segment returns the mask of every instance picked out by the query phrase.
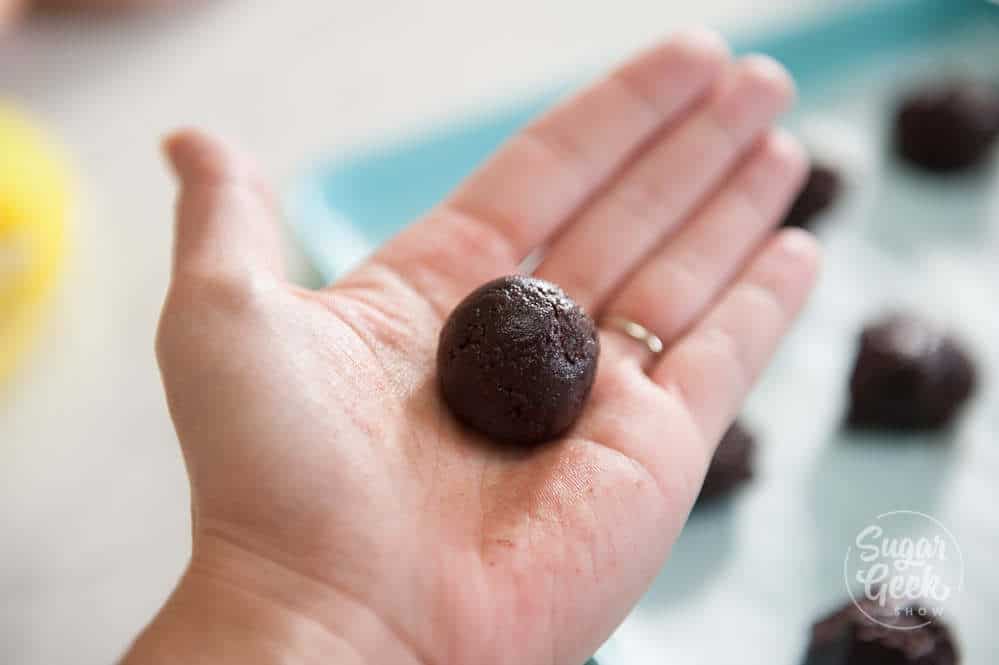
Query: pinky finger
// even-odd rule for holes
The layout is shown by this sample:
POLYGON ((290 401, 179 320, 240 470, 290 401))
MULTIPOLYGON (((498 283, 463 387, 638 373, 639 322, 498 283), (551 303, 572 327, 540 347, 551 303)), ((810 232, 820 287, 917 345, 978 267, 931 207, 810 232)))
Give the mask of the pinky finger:
POLYGON ((737 414, 745 398, 804 304, 815 282, 820 261, 820 251, 813 237, 799 229, 788 229, 777 234, 764 244, 743 272, 702 320, 670 349, 651 372, 653 380, 682 401, 708 441, 717 441, 737 414))

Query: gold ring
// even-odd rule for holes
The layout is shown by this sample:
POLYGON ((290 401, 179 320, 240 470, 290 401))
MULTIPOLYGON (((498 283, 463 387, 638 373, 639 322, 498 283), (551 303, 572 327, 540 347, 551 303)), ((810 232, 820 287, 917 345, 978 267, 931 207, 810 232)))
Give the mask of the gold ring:
POLYGON ((658 354, 663 351, 664 345, 661 339, 647 328, 636 322, 620 317, 610 317, 605 320, 605 325, 621 332, 635 340, 643 344, 654 354, 658 354))

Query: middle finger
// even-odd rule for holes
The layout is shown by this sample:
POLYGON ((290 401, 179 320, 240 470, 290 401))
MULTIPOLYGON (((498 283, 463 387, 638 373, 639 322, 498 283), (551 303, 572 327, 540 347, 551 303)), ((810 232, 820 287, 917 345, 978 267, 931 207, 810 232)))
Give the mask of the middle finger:
POLYGON ((559 284, 588 311, 595 313, 626 275, 673 229, 680 225, 703 199, 714 190, 742 156, 788 105, 793 96, 793 83, 783 67, 766 56, 750 56, 731 66, 710 98, 674 129, 665 133, 564 231, 552 244, 535 274, 559 284))

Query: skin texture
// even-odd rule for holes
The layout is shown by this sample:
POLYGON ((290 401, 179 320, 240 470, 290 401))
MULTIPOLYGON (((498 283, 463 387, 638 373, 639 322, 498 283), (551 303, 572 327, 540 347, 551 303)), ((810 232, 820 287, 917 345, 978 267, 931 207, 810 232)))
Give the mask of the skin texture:
POLYGON ((157 346, 166 392, 191 479, 195 546, 190 570, 161 614, 139 640, 126 662, 453 663, 579 665, 612 632, 660 569, 696 498, 714 448, 810 291, 817 270, 818 248, 807 233, 794 229, 773 233, 808 168, 798 143, 771 125, 792 98, 792 83, 778 64, 759 56, 733 61, 719 36, 693 30, 652 48, 528 126, 435 209, 397 236, 358 269, 323 291, 307 291, 284 282, 272 199, 249 159, 205 134, 185 130, 168 139, 166 150, 181 183, 173 281, 164 308, 157 346), (607 314, 637 318, 665 341, 659 357, 620 333, 602 330, 599 368, 587 408, 569 434, 547 446, 517 453, 491 446, 457 423, 440 400, 434 372, 437 339, 446 316, 473 288, 507 273, 542 243, 550 246, 537 274, 564 287, 598 322, 607 314))

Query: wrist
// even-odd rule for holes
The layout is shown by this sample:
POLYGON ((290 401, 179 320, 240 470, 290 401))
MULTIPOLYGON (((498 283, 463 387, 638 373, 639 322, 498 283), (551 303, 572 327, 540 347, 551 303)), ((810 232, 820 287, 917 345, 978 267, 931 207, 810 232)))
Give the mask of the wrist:
POLYGON ((369 663, 410 665, 416 662, 402 645, 396 645, 373 614, 323 584, 217 536, 198 537, 189 568, 161 612, 135 643, 121 665, 164 665, 202 663, 214 665, 362 665, 369 663))
POLYGON ((266 664, 301 665, 323 662, 351 665, 359 665, 363 662, 348 644, 323 633, 320 628, 296 617, 249 592, 188 573, 157 617, 136 641, 121 665, 165 665, 197 663, 262 665, 266 664))

